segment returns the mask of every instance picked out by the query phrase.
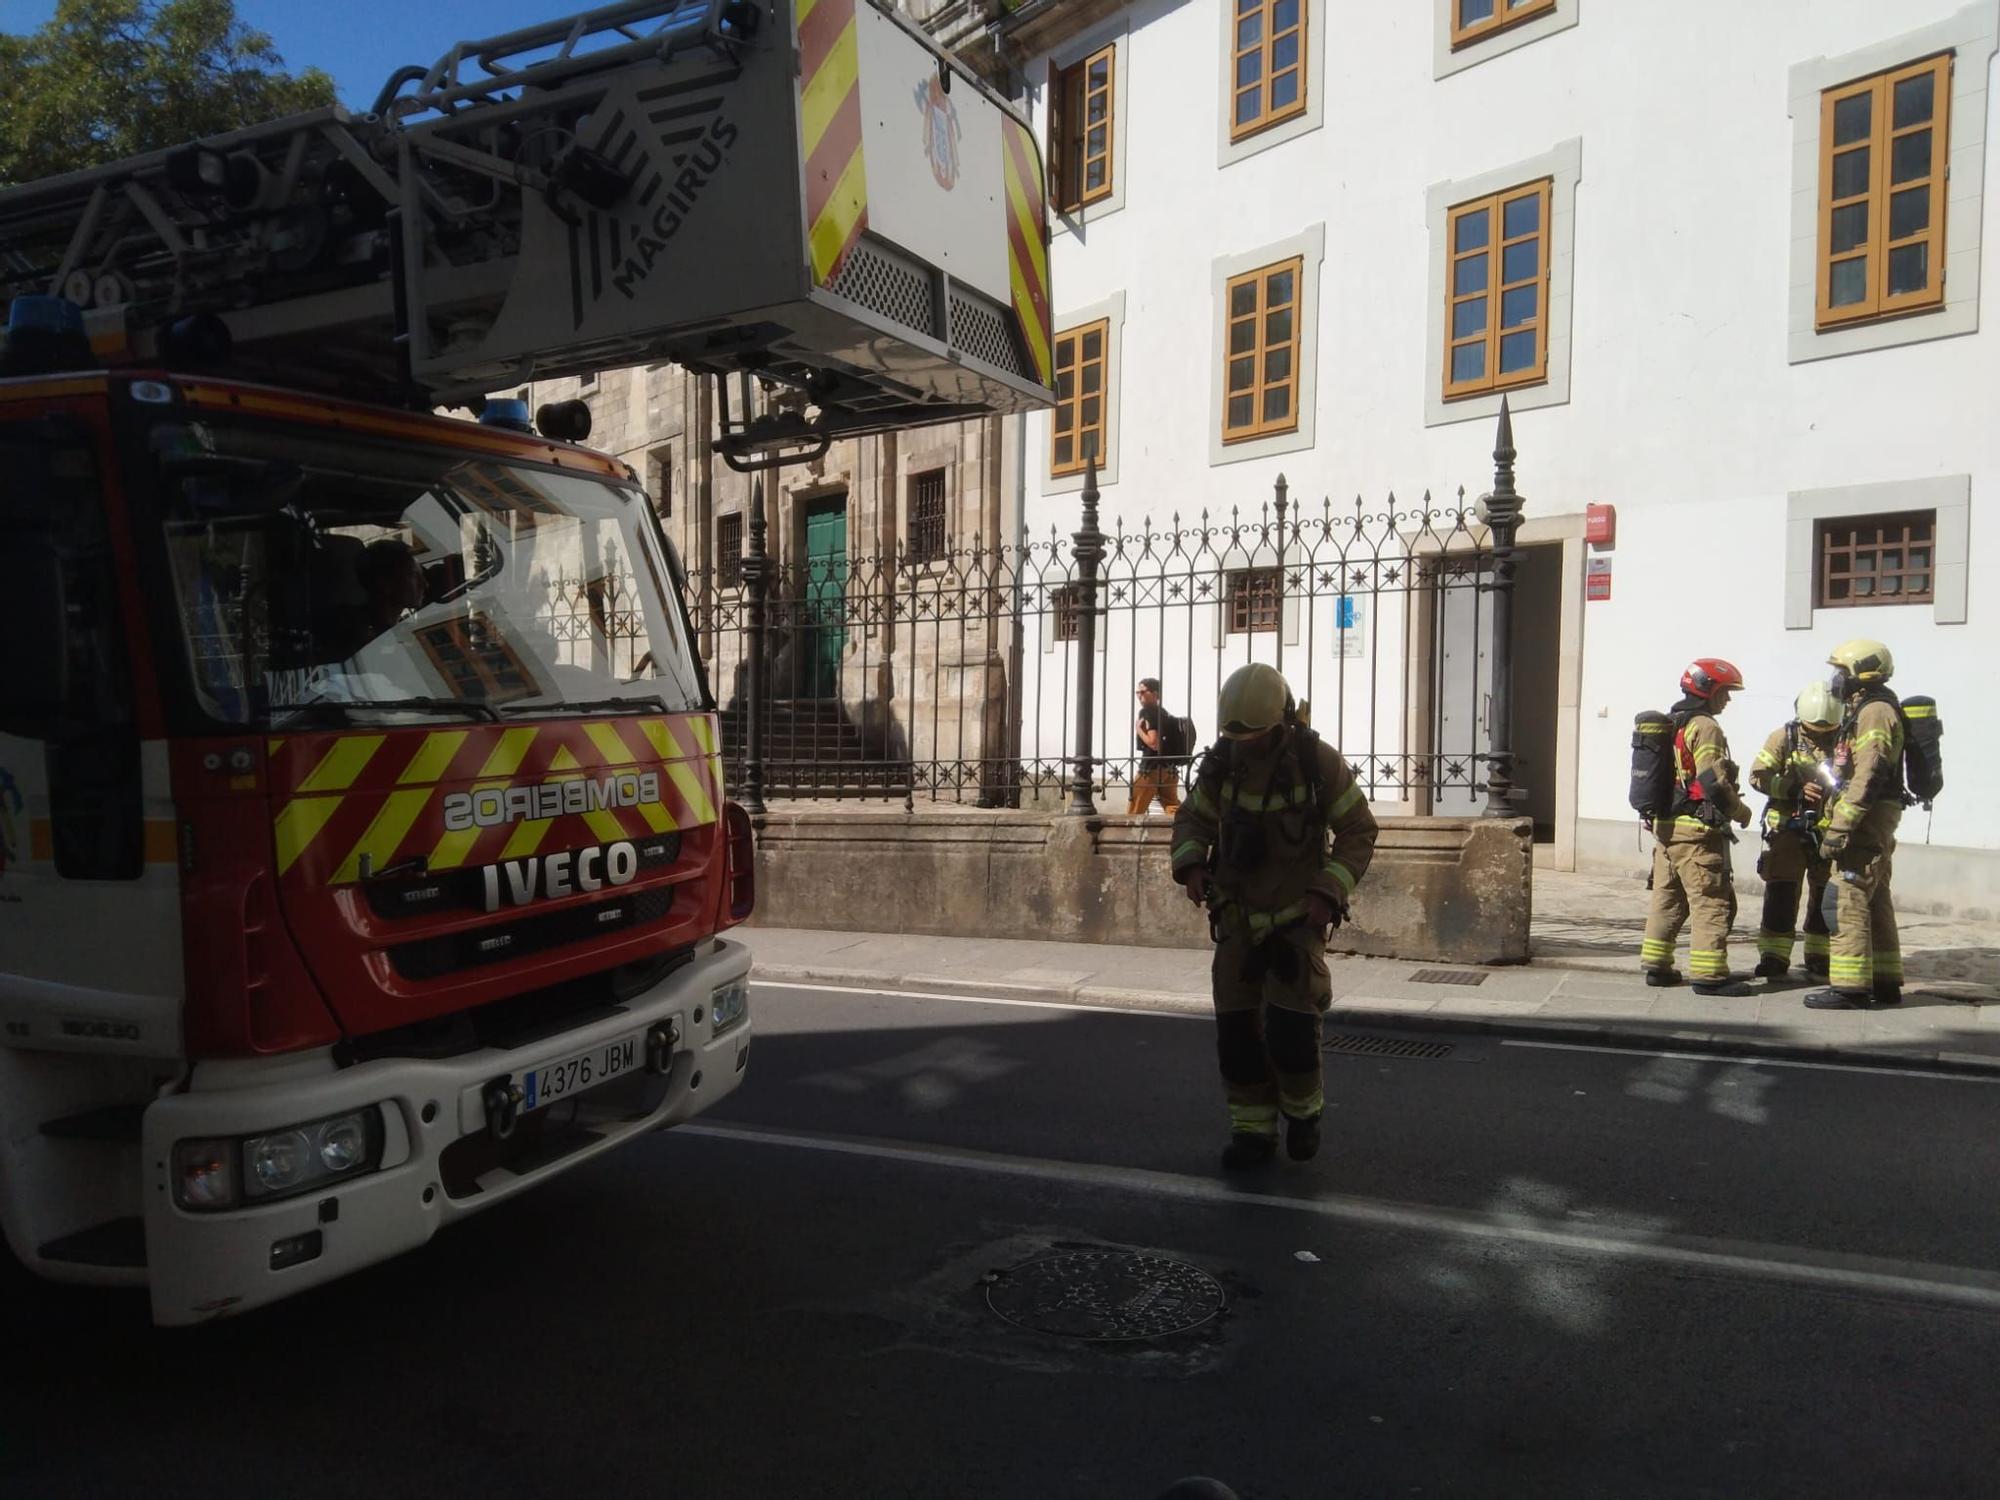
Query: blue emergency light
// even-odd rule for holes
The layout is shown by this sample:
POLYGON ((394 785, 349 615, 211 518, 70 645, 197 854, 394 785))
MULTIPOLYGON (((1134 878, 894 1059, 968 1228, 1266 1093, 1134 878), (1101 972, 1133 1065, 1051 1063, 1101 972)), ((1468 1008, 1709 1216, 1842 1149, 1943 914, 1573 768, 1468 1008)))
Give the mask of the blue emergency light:
POLYGON ((533 431, 527 401, 516 398, 486 398, 477 420, 483 425, 493 426, 532 435, 533 431))

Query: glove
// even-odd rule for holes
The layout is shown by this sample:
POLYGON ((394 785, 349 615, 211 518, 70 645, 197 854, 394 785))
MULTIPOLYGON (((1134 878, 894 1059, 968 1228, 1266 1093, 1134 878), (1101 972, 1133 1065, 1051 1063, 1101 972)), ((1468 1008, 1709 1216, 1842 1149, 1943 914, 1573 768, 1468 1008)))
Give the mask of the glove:
POLYGON ((1304 901, 1306 925, 1316 930, 1322 930, 1340 925, 1347 915, 1347 908, 1345 902, 1337 902, 1320 892, 1307 893, 1304 901))
POLYGON ((1206 901, 1211 883, 1210 873, 1206 867, 1197 865, 1189 873, 1183 884, 1188 897, 1193 904, 1203 905, 1206 901))
POLYGON ((1753 816, 1748 806, 1739 804, 1732 817, 1739 827, 1747 828, 1753 820, 1753 816))
POLYGON ((1828 829, 1822 834, 1820 844, 1822 856, 1832 858, 1846 851, 1849 841, 1849 833, 1843 830, 1828 829))

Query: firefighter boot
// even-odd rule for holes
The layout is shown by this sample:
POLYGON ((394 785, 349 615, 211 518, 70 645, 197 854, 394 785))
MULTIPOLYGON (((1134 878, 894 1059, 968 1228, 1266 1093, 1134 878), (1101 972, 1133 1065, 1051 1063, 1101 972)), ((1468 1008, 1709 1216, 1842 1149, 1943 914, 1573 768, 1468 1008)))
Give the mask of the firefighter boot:
POLYGON ((1693 994, 1705 997, 1744 998, 1758 993, 1741 981, 1730 978, 1698 981, 1692 985, 1693 994))
POLYGON ((1871 992, 1872 1003, 1877 1006, 1890 1007, 1901 1005, 1902 997, 1900 984, 1877 981, 1871 992))
POLYGON ((1321 1112, 1305 1118, 1287 1116, 1285 1144, 1288 1156, 1295 1161, 1308 1161, 1317 1154, 1320 1144, 1321 1112))
POLYGON ((1871 992, 1828 988, 1813 992, 1805 997, 1803 1003, 1808 1009, 1832 1009, 1865 1010, 1871 1008, 1871 992))
POLYGON ((1226 1170, 1235 1171, 1251 1169, 1268 1163, 1274 1159, 1278 1143, 1274 1137, 1256 1133, 1239 1131, 1232 1133, 1222 1155, 1222 1164, 1226 1170))
POLYGON ((1753 973, 1753 977, 1764 979, 1779 979, 1785 977, 1789 970, 1790 966, 1787 960, 1776 955, 1766 954, 1760 958, 1753 973))
POLYGON ((1649 969, 1644 970, 1646 984, 1650 987, 1671 987, 1680 984, 1684 977, 1680 970, 1671 968, 1649 969))

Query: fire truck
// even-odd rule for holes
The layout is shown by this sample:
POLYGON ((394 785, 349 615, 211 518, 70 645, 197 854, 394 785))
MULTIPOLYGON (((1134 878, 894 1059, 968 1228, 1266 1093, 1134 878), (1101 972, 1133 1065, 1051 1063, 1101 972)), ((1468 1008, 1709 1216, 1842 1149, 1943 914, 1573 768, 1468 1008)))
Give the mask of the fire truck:
POLYGON ((156 1323, 182 1325, 254 1308, 424 1244, 447 1224, 719 1101, 742 1081, 752 1040, 746 947, 723 935, 753 910, 753 829, 724 791, 716 703, 690 632, 682 564, 631 470, 586 448, 588 406, 514 400, 523 382, 672 360, 716 381, 722 458, 746 470, 812 456, 834 439, 1046 405, 1052 379, 1042 165, 1028 124, 887 5, 868 0, 631 0, 479 42, 395 74, 366 113, 335 107, 0 192, 0 621, 0 1227, 22 1265, 53 1280, 148 1287, 156 1323))

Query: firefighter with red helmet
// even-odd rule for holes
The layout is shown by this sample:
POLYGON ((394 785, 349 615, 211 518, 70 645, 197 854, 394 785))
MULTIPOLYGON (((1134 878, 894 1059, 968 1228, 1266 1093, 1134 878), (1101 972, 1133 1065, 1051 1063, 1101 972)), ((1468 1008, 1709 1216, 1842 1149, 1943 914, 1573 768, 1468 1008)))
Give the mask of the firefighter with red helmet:
POLYGON ((1681 926, 1691 921, 1690 972, 1697 995, 1746 996, 1755 992, 1730 976, 1726 943, 1738 909, 1729 854, 1735 836, 1728 825, 1749 826, 1753 814, 1738 792, 1738 772, 1717 719, 1744 680, 1736 666, 1720 658, 1701 658, 1692 662, 1680 678, 1683 696, 1671 715, 1680 724, 1674 738, 1677 792, 1670 815, 1656 820, 1651 907, 1642 943, 1641 964, 1649 986, 1677 985, 1683 977, 1671 964, 1681 926))

